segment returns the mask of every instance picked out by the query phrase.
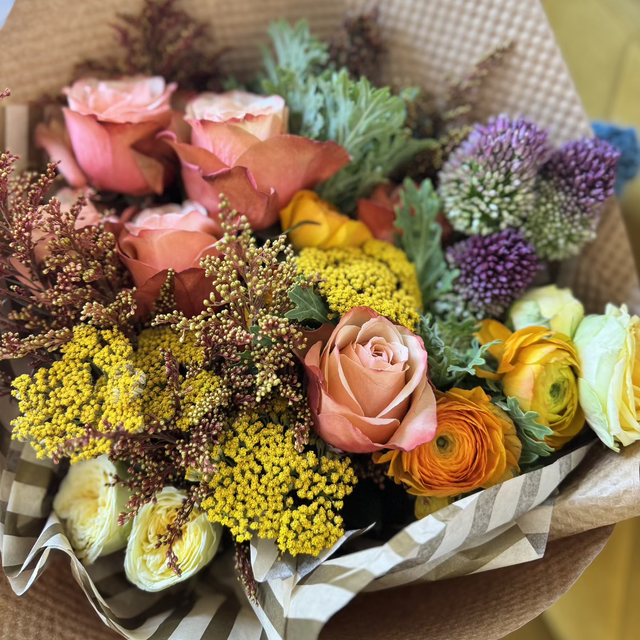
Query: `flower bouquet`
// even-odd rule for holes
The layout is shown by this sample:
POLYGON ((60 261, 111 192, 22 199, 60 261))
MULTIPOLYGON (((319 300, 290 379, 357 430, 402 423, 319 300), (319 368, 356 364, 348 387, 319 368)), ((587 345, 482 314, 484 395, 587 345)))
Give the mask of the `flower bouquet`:
MULTIPOLYGON (((556 93, 535 111, 525 101, 488 103, 482 96, 513 65, 530 35, 514 7, 497 44, 478 26, 484 57, 455 53, 467 71, 441 85, 401 80, 402 55, 391 60, 391 75, 379 73, 399 38, 409 52, 407 24, 387 7, 350 14, 327 40, 313 34, 307 22, 272 21, 260 61, 237 65, 253 43, 234 37, 235 52, 210 52, 207 25, 194 19, 172 0, 146 0, 140 14, 123 16, 117 27, 124 54, 81 61, 60 97, 43 100, 33 139, 51 160, 43 172, 16 172, 18 157, 6 151, 0 172, 3 404, 0 511, 2 566, 16 593, 25 592, 43 571, 53 549, 67 553, 75 577, 103 621, 127 638, 311 638, 359 593, 487 571, 542 558, 548 540, 607 525, 638 513, 638 395, 640 320, 632 311, 638 285, 632 269, 617 283, 614 271, 632 264, 616 210, 606 206, 613 193, 618 153, 608 143, 591 138, 580 118, 557 123, 576 107, 556 93)), ((396 2, 399 7, 453 28, 436 3, 396 2)), ((534 3, 525 10, 536 30, 543 19, 534 3)), ((301 1, 297 8, 310 20, 320 11, 301 1)), ((268 9, 248 23, 267 30, 268 9)), ((494 16, 501 3, 489 2, 482 11, 494 16)))

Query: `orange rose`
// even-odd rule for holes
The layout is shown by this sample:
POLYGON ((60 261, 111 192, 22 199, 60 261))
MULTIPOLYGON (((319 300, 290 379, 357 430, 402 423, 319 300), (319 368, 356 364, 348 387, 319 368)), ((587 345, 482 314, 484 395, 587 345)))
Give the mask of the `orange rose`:
POLYGON ((278 220, 280 210, 288 205, 297 191, 313 188, 333 175, 351 161, 348 152, 334 141, 324 142, 287 134, 287 110, 283 99, 278 96, 262 96, 236 91, 223 94, 203 94, 187 105, 185 119, 191 130, 190 145, 170 130, 162 134, 178 155, 181 163, 184 186, 189 198, 199 202, 213 215, 217 215, 221 192, 225 194, 232 207, 246 216, 254 230, 266 229, 278 220))
POLYGON ((374 461, 378 463, 391 462, 388 474, 398 483, 406 484, 411 495, 445 498, 492 486, 514 477, 519 471, 518 463, 521 452, 521 443, 517 436, 514 424, 506 413, 491 403, 489 398, 480 387, 471 390, 453 389, 445 393, 437 392, 437 429, 434 439, 408 452, 395 451, 374 454, 374 461))
POLYGON ((356 307, 344 316, 326 341, 321 339, 312 346, 307 353, 304 362, 309 379, 308 394, 316 430, 327 443, 348 453, 368 453, 384 449, 397 449, 409 451, 433 438, 436 430, 435 398, 428 376, 428 358, 422 339, 404 327, 396 324, 367 307, 356 307))
POLYGON ((221 234, 220 227, 199 204, 187 201, 183 205, 169 204, 141 211, 131 222, 125 222, 118 240, 118 248, 121 259, 131 273, 137 289, 136 298, 140 311, 143 316, 155 300, 167 278, 169 268, 175 272, 173 294, 179 309, 189 316, 199 313, 204 307, 204 300, 208 299, 212 290, 210 280, 205 277, 205 270, 199 266, 203 256, 218 255, 215 247, 221 234))

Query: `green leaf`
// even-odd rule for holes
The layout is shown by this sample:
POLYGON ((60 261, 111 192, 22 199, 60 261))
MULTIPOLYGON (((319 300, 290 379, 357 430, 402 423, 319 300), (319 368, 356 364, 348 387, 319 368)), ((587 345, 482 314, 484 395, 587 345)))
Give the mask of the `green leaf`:
POLYGON ((285 318, 303 323, 313 322, 321 324, 330 323, 329 315, 330 311, 325 301, 310 288, 304 289, 299 285, 295 285, 293 289, 288 292, 289 297, 296 306, 285 314, 285 318))
POLYGON ((440 296, 450 291, 452 283, 458 275, 457 271, 449 269, 441 243, 442 228, 436 219, 441 209, 441 202, 430 180, 423 181, 419 188, 411 179, 405 179, 401 195, 401 204, 396 207, 396 218, 395 227, 402 232, 399 243, 415 266, 422 295, 424 308, 429 311, 440 296))
POLYGON ((268 336, 264 336, 259 339, 258 337, 260 333, 260 327, 254 325, 249 328, 250 333, 254 336, 253 341, 254 344, 265 347, 269 347, 273 345, 273 341, 268 336))
POLYGON ((550 456, 555 450, 544 442, 545 438, 553 434, 552 429, 537 422, 539 414, 532 411, 523 412, 517 399, 513 397, 508 397, 505 403, 504 399, 494 399, 494 404, 509 414, 515 424, 518 436, 522 443, 522 451, 520 459, 520 466, 532 464, 540 458, 550 456))
POLYGON ((329 61, 328 45, 311 34, 307 20, 301 20, 292 26, 285 20, 279 20, 271 23, 268 30, 273 46, 273 53, 267 48, 263 48, 263 61, 269 80, 277 82, 278 68, 290 72, 302 80, 321 69, 329 61))
POLYGON ((481 346, 475 337, 476 321, 456 322, 439 321, 431 316, 422 318, 419 328, 419 333, 423 340, 428 356, 430 378, 435 386, 441 390, 462 386, 469 382, 469 378, 475 377, 475 367, 485 364, 485 355, 491 344, 481 346))

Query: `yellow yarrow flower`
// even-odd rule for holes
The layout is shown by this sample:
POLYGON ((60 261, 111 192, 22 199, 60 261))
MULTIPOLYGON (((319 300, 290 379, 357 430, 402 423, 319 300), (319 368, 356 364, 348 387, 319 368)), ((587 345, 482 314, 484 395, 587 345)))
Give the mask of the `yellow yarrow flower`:
POLYGON ((243 414, 222 435, 212 454, 217 470, 210 483, 212 493, 201 504, 202 509, 207 511, 209 520, 227 527, 238 542, 250 540, 253 536, 274 540, 281 551, 296 555, 302 553, 317 556, 321 551, 334 545, 343 534, 342 519, 337 512, 342 508, 344 497, 351 493, 356 480, 348 458, 340 458, 329 455, 318 456, 314 451, 298 452, 295 447, 295 433, 282 424, 287 421, 286 415, 276 415, 284 409, 283 405, 275 409, 274 415, 243 414))
POLYGON ((298 272, 306 278, 315 280, 321 293, 326 300, 331 310, 343 316, 355 307, 366 306, 414 331, 420 318, 419 312, 423 306, 415 268, 402 250, 386 242, 370 239, 360 247, 348 247, 325 250, 310 248, 302 250, 298 258, 298 272))
MULTIPOLYGON (((204 355, 195 345, 194 337, 188 332, 183 340, 168 327, 148 329, 141 333, 137 351, 119 330, 101 330, 89 325, 75 327, 73 339, 61 348, 61 358, 49 367, 39 369, 33 376, 23 375, 14 380, 12 394, 18 399, 21 415, 12 422, 14 438, 31 442, 39 457, 53 457, 60 453, 65 442, 85 436, 85 425, 99 431, 119 427, 134 434, 144 427, 146 417, 151 416, 163 422, 175 419, 176 428, 186 430, 209 412, 213 403, 222 402, 224 394, 219 378, 209 371, 201 370, 204 355), (178 389, 173 388, 167 378, 163 349, 171 353, 179 364, 189 369, 188 376, 178 375, 178 389), (180 397, 181 412, 175 417, 177 393, 180 397)), ((71 453, 71 462, 93 458, 110 451, 110 441, 103 438, 94 438, 71 453)))

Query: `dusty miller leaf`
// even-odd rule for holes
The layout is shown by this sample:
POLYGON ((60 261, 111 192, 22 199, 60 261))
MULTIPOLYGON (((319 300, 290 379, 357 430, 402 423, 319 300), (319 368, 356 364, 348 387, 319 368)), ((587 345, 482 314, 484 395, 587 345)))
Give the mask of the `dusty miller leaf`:
POLYGON ((550 456, 555 450, 544 441, 547 436, 553 435, 552 429, 537 422, 539 414, 532 411, 523 412, 517 399, 509 396, 506 400, 502 399, 494 400, 494 404, 509 414, 515 424, 518 436, 522 444, 522 451, 520 459, 520 465, 529 465, 535 462, 541 457, 550 456))
POLYGON ((430 180, 424 180, 419 188, 411 179, 405 179, 401 195, 401 204, 395 208, 396 214, 395 227, 402 232, 399 243, 415 266, 423 300, 423 305, 426 310, 430 310, 438 297, 450 291, 452 282, 458 275, 457 271, 449 269, 441 243, 442 228, 436 219, 441 209, 441 202, 430 180))

